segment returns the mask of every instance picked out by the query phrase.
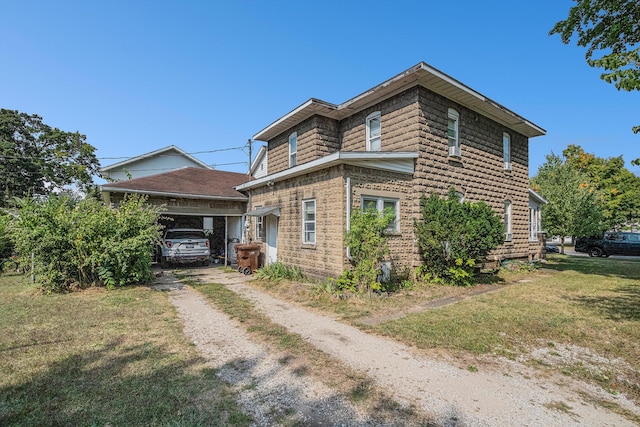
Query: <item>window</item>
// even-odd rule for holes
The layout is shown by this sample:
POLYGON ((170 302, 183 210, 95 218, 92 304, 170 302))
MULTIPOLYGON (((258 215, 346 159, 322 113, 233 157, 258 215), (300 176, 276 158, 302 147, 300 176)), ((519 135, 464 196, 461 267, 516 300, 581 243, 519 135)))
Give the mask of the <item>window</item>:
POLYGON ((374 112, 366 117, 366 151, 381 151, 381 112, 374 112))
POLYGON ((538 233, 540 233, 542 229, 541 224, 541 210, 539 206, 533 207, 529 206, 529 241, 538 241, 538 233))
POLYGON ((264 221, 264 217, 262 216, 257 216, 259 217, 255 217, 255 239, 258 240, 264 240, 265 236, 264 221))
POLYGON ((447 132, 448 138, 449 156, 460 157, 461 153, 459 139, 459 113, 453 109, 448 109, 448 121, 447 132))
POLYGON ((289 137, 289 167, 291 167, 296 166, 297 162, 297 132, 293 132, 289 137))
POLYGON ((314 198, 310 200, 304 200, 303 203, 303 244, 316 244, 316 202, 314 198))
POLYGON ((378 212, 382 213, 384 210, 388 209, 392 211, 394 215, 393 220, 387 228, 387 231, 392 232, 399 232, 399 203, 398 199, 380 197, 370 196, 362 196, 362 207, 363 211, 369 208, 375 208, 378 212))
POLYGON ((510 135, 507 133, 503 133, 503 147, 504 169, 507 170, 511 170, 511 160, 510 151, 511 146, 510 141, 510 135))
POLYGON ((507 200, 506 202, 505 200, 504 211, 505 236, 505 241, 511 241, 512 239, 512 223, 511 206, 511 202, 507 200))

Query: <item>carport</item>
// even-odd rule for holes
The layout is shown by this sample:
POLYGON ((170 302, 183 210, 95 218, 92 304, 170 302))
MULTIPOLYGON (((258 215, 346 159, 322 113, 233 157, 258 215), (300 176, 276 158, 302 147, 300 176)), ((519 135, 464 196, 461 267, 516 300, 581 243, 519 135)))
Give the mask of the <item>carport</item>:
POLYGON ((116 206, 126 194, 142 194, 148 196, 148 203, 161 207, 161 216, 160 223, 167 228, 203 228, 210 238, 212 261, 226 264, 230 261, 226 254, 233 253, 229 248, 242 239, 242 217, 245 213, 248 197, 233 188, 247 181, 251 178, 245 174, 197 168, 184 168, 165 173, 106 184, 101 187, 103 200, 116 206))

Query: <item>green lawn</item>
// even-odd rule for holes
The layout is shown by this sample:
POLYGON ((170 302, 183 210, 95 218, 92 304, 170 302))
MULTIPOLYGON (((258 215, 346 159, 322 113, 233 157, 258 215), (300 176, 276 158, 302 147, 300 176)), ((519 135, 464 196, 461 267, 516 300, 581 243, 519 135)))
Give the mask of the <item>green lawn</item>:
POLYGON ((640 259, 605 259, 557 255, 550 258, 543 271, 495 292, 473 297, 452 305, 409 315, 377 326, 377 330, 423 348, 447 349, 454 354, 492 354, 526 360, 547 369, 554 369, 567 375, 597 383, 613 393, 623 392, 640 403, 640 259), (561 356, 566 348, 584 356, 578 360, 564 360, 561 356), (547 357, 531 356, 532 349, 540 349, 547 357), (603 356, 607 360, 601 360, 596 356, 603 356))
POLYGON ((123 425, 172 426, 248 425, 251 421, 238 411, 234 394, 215 375, 215 371, 206 367, 192 345, 187 342, 166 295, 141 286, 116 290, 92 289, 70 294, 43 295, 21 275, 0 275, 0 322, 2 329, 0 336, 0 426, 48 426, 59 425, 88 426, 123 425))

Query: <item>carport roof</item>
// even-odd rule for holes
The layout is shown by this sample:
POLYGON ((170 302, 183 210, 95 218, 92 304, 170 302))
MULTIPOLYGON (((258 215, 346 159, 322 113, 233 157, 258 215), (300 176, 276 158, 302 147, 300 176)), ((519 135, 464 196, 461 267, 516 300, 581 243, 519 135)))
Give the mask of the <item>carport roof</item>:
POLYGON ((190 167, 186 167, 165 173, 148 176, 102 185, 102 191, 118 193, 137 193, 158 196, 205 199, 247 200, 247 196, 233 188, 250 180, 250 176, 239 173, 190 167))

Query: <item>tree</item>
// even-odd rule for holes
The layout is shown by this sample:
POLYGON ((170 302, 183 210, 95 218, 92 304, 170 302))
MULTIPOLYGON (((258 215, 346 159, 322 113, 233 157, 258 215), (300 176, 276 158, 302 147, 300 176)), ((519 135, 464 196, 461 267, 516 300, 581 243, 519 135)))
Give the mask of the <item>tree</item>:
POLYGON ((92 183, 92 176, 98 172, 99 163, 95 155, 95 148, 86 142, 86 136, 79 133, 65 132, 45 124, 40 116, 24 114, 14 110, 0 109, 0 206, 5 206, 12 197, 23 197, 29 195, 45 195, 62 190, 64 187, 76 184, 82 191, 92 183))
POLYGON ((485 259, 490 251, 497 248, 504 240, 505 236, 504 226, 500 218, 489 205, 482 201, 477 203, 466 202, 460 202, 455 190, 451 188, 446 199, 441 198, 433 192, 428 198, 422 195, 420 203, 423 221, 415 221, 415 227, 418 244, 425 263, 425 270, 435 279, 461 285, 467 285, 471 284, 474 266, 479 261, 485 259))
POLYGON ((569 145, 563 152, 566 164, 582 173, 586 174, 591 184, 601 195, 604 206, 603 217, 607 229, 619 228, 625 224, 629 225, 634 224, 640 216, 640 178, 624 167, 624 161, 622 156, 605 159, 586 152, 578 145, 569 145))
MULTIPOLYGON (((603 204, 598 191, 591 183, 587 174, 581 172, 559 156, 552 153, 546 156, 546 162, 540 167, 536 176, 532 178, 531 184, 534 189, 542 194, 548 203, 542 207, 543 226, 551 235, 566 236, 588 236, 600 234, 606 229, 603 220, 603 204)), ((560 249, 564 254, 564 244, 560 249)))
MULTIPOLYGON (((640 47, 634 47, 640 43, 640 3, 636 0, 575 0, 577 5, 570 8, 567 19, 557 22, 551 30, 550 35, 559 34, 563 43, 569 44, 574 34, 578 35, 577 44, 588 48, 585 56, 588 64, 593 67, 601 68, 606 72, 601 75, 601 79, 614 84, 617 89, 629 91, 640 90, 640 47), (602 54, 599 58, 594 58, 594 53, 602 54)), ((636 133, 640 132, 640 126, 635 126, 632 130, 636 133)), ((633 160, 633 164, 640 165, 640 158, 633 160)))

